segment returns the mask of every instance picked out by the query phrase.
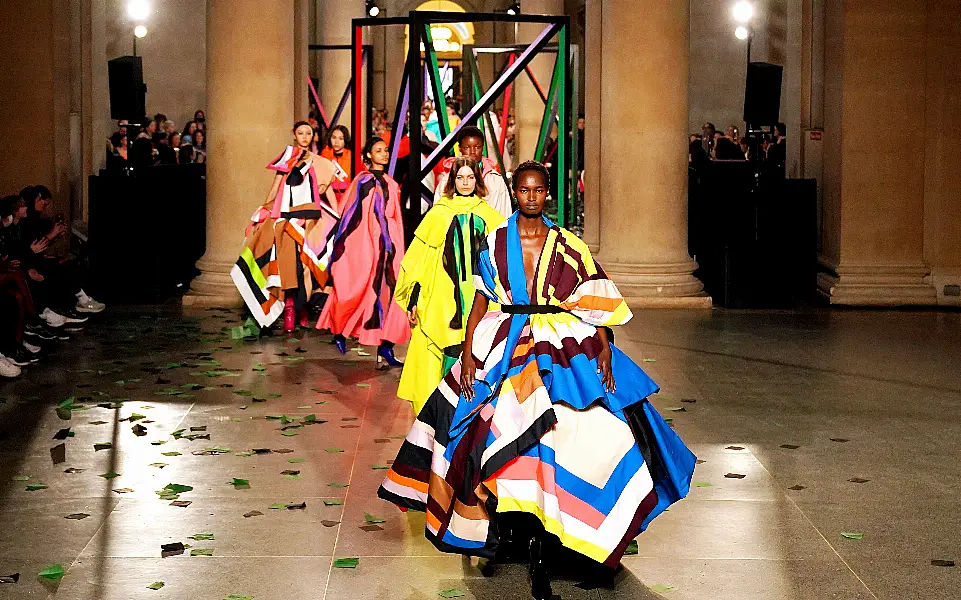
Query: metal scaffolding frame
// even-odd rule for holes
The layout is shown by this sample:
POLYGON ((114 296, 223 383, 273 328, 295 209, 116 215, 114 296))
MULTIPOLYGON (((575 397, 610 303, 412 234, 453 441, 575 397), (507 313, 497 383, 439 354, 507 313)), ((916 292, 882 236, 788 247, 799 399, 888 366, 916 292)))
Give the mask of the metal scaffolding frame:
MULTIPOLYGON (((545 104, 538 150, 540 158, 552 121, 558 126, 557 155, 557 197, 559 225, 565 226, 570 213, 569 205, 576 193, 576 121, 574 96, 576 87, 570 80, 572 60, 576 68, 576 56, 572 58, 570 17, 564 16, 532 15, 511 15, 495 13, 463 13, 428 11, 411 11, 407 17, 379 18, 358 18, 352 20, 352 93, 353 131, 360 131, 364 96, 357 75, 363 67, 363 28, 406 24, 409 28, 408 54, 394 113, 388 173, 395 177, 398 168, 397 161, 406 115, 414 103, 418 103, 424 86, 425 75, 432 87, 442 141, 424 158, 420 118, 409 119, 410 157, 407 176, 411 199, 405 210, 418 212, 417 219, 404 220, 412 223, 419 220, 419 203, 412 200, 421 195, 431 204, 434 195, 421 182, 441 160, 451 153, 460 129, 474 122, 491 127, 488 111, 519 75, 526 73, 533 80, 545 104), (434 23, 497 22, 542 24, 544 28, 529 45, 512 46, 515 56, 486 92, 477 75, 476 55, 471 54, 473 66, 470 86, 473 104, 456 127, 450 128, 430 27, 434 23), (535 56, 548 50, 548 44, 556 35, 559 39, 552 52, 556 55, 551 86, 547 95, 530 72, 529 64, 535 56), (424 44, 424 66, 421 65, 421 43, 424 44)), ((352 141, 355 173, 363 170, 359 136, 354 135, 352 141)), ((371 93, 367 90, 368 105, 371 93)))

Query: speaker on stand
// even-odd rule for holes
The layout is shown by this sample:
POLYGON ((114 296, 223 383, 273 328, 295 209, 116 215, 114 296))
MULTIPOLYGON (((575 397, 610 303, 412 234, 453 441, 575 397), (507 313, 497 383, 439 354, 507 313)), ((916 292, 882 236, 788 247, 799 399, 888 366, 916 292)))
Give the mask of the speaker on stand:
POLYGON ((146 104, 145 100, 146 88, 143 79, 142 57, 134 56, 123 56, 108 61, 108 76, 111 120, 127 120, 132 123, 141 124, 146 115, 146 104))

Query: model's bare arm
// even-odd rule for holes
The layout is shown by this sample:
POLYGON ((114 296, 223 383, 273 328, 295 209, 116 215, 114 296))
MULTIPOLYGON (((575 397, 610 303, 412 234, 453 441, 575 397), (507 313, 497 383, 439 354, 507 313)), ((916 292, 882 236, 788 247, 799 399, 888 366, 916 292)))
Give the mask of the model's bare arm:
POLYGON ((473 386, 476 370, 472 353, 473 337, 476 327, 488 311, 489 303, 488 298, 479 292, 476 292, 471 310, 468 317, 465 339, 462 355, 461 376, 461 388, 465 398, 469 400, 473 399, 473 386))

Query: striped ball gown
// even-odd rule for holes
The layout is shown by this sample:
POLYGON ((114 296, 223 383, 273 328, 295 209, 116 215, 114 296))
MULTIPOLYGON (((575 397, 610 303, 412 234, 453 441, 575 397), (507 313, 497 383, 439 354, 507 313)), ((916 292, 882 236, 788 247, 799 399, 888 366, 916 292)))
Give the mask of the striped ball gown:
POLYGON ((535 298, 529 299, 516 214, 487 237, 474 279, 479 291, 502 307, 488 312, 475 331, 472 353, 477 369, 473 401, 463 398, 460 387, 461 362, 456 363, 421 411, 379 491, 379 496, 404 508, 426 511, 426 536, 442 551, 493 558, 498 545, 497 514, 516 511, 532 514, 567 547, 609 566, 616 566, 630 541, 667 507, 687 495, 696 458, 645 399, 659 388, 628 356, 611 345, 616 391, 606 392, 597 372, 597 359, 602 347, 597 328, 624 324, 633 316, 614 284, 593 260, 585 244, 573 234, 546 221, 550 231, 533 277, 535 298))

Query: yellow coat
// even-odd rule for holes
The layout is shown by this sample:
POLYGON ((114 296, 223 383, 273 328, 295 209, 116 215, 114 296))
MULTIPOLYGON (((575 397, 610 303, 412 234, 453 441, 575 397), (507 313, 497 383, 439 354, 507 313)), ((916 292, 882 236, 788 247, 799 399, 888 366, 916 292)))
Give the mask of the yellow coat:
POLYGON ((454 198, 442 197, 427 213, 415 233, 414 240, 404 256, 395 290, 395 300, 405 311, 416 305, 418 323, 412 327, 412 335, 397 395, 411 402, 416 415, 420 411, 460 354, 465 335, 467 317, 471 308, 475 292, 473 277, 480 242, 505 219, 481 198, 458 196, 454 198))

